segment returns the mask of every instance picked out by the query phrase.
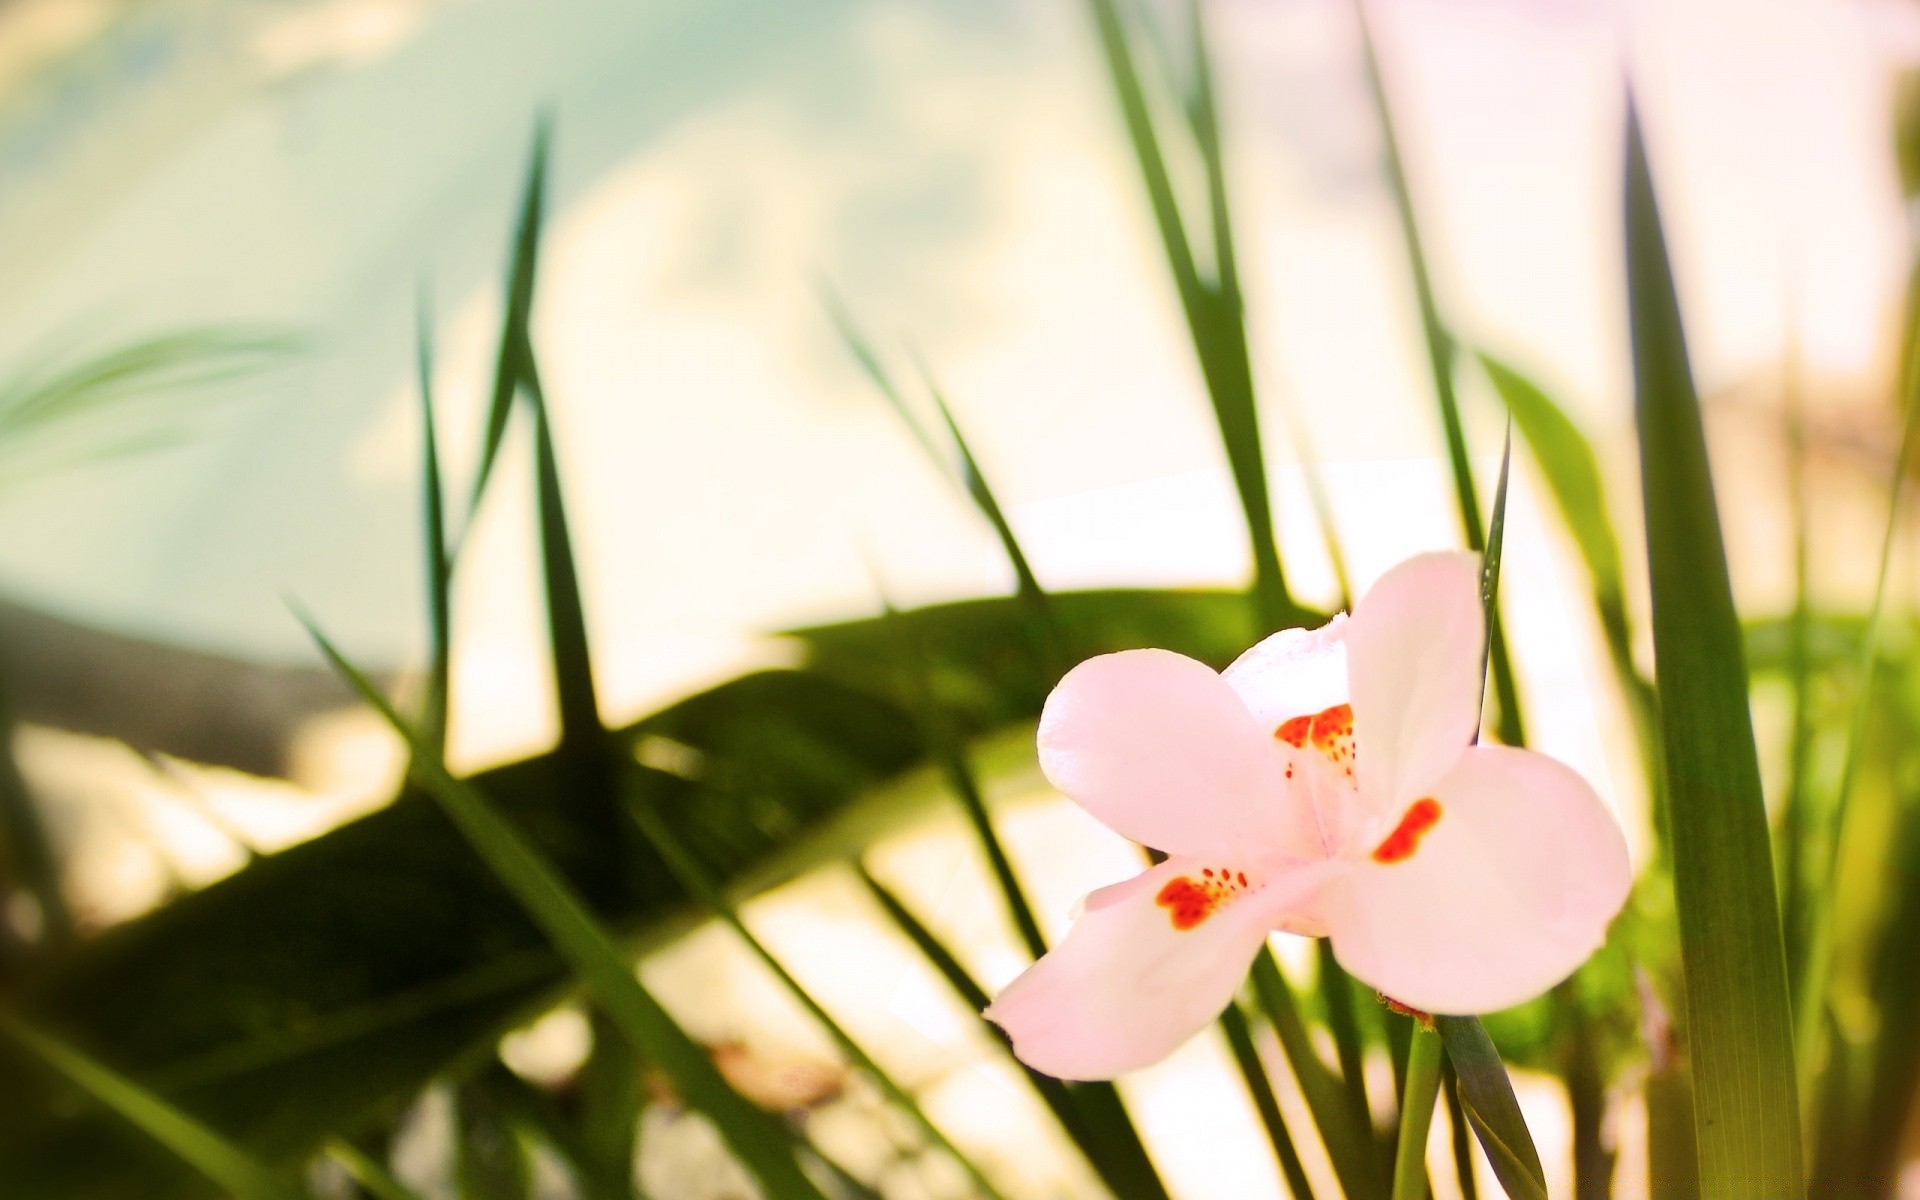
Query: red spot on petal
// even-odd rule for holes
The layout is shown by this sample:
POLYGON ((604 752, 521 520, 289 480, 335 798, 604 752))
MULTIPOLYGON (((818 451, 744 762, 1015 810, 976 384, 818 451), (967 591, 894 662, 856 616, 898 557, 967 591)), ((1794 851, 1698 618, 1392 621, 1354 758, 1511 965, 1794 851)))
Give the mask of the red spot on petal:
POLYGON ((1247 878, 1243 872, 1237 872, 1235 876, 1237 883, 1242 887, 1247 886, 1248 882, 1247 878))
POLYGON ((1410 806, 1394 830, 1387 835, 1372 852, 1373 861, 1384 864, 1393 864, 1405 861, 1414 854, 1422 840, 1440 820, 1442 808, 1438 801, 1430 797, 1418 799, 1410 806))
POLYGON ((1169 881, 1156 896, 1156 904, 1168 910, 1173 928, 1184 932, 1197 927, 1217 908, 1224 896, 1217 886, 1204 886, 1185 875, 1169 881))
POLYGON ((1277 727, 1274 734, 1275 738, 1297 748, 1304 746, 1308 739, 1314 718, 1310 716, 1300 716, 1289 719, 1277 727))

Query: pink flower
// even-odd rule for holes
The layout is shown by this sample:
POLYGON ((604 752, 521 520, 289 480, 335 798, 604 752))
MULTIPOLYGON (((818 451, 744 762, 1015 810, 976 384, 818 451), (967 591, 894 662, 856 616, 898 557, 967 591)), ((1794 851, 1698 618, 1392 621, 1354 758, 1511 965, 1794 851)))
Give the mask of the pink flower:
POLYGON ((1589 785, 1570 768, 1540 753, 1476 743, 1484 638, 1476 556, 1436 552, 1400 563, 1345 616, 1315 631, 1284 630, 1253 647, 1222 673, 1171 651, 1148 649, 1098 656, 1071 670, 1051 694, 1039 723, 1039 762, 1051 783, 1107 826, 1170 857, 1131 880, 1092 892, 1067 937, 999 994, 985 1014, 1009 1034, 1016 1056, 1034 1068, 1065 1079, 1105 1079, 1161 1059, 1222 1012, 1272 931, 1329 937, 1343 967, 1396 1002, 1434 1013, 1479 1014, 1529 1000, 1568 975, 1600 945, 1631 884, 1631 868, 1619 824, 1589 785))

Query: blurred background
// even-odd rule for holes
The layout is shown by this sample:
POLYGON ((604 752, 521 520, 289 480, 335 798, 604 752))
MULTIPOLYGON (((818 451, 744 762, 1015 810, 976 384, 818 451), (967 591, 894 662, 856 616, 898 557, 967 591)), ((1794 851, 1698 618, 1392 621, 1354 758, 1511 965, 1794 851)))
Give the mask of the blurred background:
MULTIPOLYGON (((1408 553, 1463 544, 1458 465, 1491 498, 1512 399, 1475 351, 1521 372, 1599 467, 1586 510, 1517 405, 1501 596, 1526 740, 1581 769, 1622 816, 1639 865, 1664 862, 1635 690, 1650 667, 1620 195, 1629 75, 1653 165, 1749 651, 1768 805, 1784 822, 1803 793, 1868 870, 1807 877, 1844 915, 1822 1036, 1896 1072, 1810 1070, 1829 1125, 1826 1195, 1904 1195, 1920 1024, 1881 962, 1904 951, 1917 700, 1911 685, 1912 535, 1882 545, 1897 457, 1919 125, 1920 8, 1906 3, 1407 0, 1346 0, 1208 0, 1200 58, 1182 5, 1120 5, 1190 235, 1216 284, 1233 261, 1285 603, 1251 610, 1247 478, 1143 180, 1093 14, 1072 0, 0 0, 0 666, 15 761, 5 769, 6 988, 78 1048, 326 1197, 781 1196, 743 1170, 647 1046, 627 1055, 429 799, 403 790, 408 747, 319 657, 290 600, 410 712, 443 721, 447 764, 475 774, 638 952, 646 986, 728 1082, 831 1166, 830 1195, 1182 1198, 1360 1194, 1267 1013, 1247 1033, 1275 1088, 1267 1118, 1229 1029, 1105 1094, 1151 1165, 1124 1166, 1011 1063, 917 927, 991 994, 1029 961, 993 851, 1004 845, 1043 934, 1058 936, 1080 894, 1133 872, 1138 853, 1046 790, 1031 762, 1031 722, 1065 658, 1023 616, 1044 588, 1075 651, 1160 643, 1223 662, 1276 622, 1315 624, 1408 553), (717 906, 604 803, 603 731, 675 807, 717 906), (446 675, 439 675, 423 464, 437 468, 453 570, 446 675), (1586 538, 1596 518, 1621 545, 1611 594, 1586 538), (1232 210, 1232 258, 1208 241, 1213 200, 1232 210), (1217 109, 1220 179, 1211 179, 1202 86, 1217 109), (920 622, 896 654, 885 604, 920 622), (980 474, 945 434, 935 386, 980 474)), ((1681 1196, 1656 1135, 1673 1018, 1671 902, 1652 884, 1586 983, 1492 1028, 1554 1196, 1681 1196)), ((0 1191, 36 1198, 233 1195, 72 1089, 23 1067, 0 1191)), ((1274 946, 1303 1006, 1308 1049, 1389 1148, 1401 1031, 1305 941, 1274 946)), ((1429 1148, 1436 1195, 1500 1194, 1453 1101, 1429 1148)))

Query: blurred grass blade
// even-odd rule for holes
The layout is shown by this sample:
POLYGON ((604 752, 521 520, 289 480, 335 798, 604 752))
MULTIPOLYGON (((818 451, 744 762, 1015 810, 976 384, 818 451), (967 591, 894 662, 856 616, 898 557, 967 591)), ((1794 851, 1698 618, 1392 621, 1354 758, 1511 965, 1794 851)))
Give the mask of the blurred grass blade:
POLYGON ((1585 436, 1538 385, 1501 360, 1483 353, 1477 357, 1535 458, 1561 517, 1577 546, 1599 602, 1603 631, 1610 642, 1628 643, 1621 549, 1608 514, 1598 460, 1585 436))
POLYGON ((288 1174, 276 1172, 235 1146, 222 1135, 145 1088, 10 1013, 0 1012, 0 1028, 66 1079, 161 1144, 239 1200, 303 1200, 305 1193, 288 1174))
POLYGON ((1562 521, 1573 538, 1587 571, 1609 663, 1628 708, 1641 753, 1654 815, 1656 861, 1664 863, 1668 857, 1663 774, 1653 690, 1635 663, 1620 548, 1608 508, 1598 459, 1588 439, 1559 406, 1538 385, 1506 363, 1483 353, 1478 358, 1537 462, 1562 521))
POLYGON ((905 680, 930 757, 937 763, 950 788, 958 800, 993 875, 1009 918, 1030 956, 1037 961, 1048 949, 1030 902, 988 812, 983 795, 950 718, 934 693, 932 676, 914 634, 889 601, 885 610, 896 637, 905 672, 905 680))
POLYGON ((411 747, 410 774, 446 813, 502 885, 507 888, 621 1030, 672 1083, 681 1100, 707 1115, 738 1160, 776 1200, 825 1200, 802 1169, 789 1131, 734 1090, 701 1046, 692 1040, 642 985, 626 955, 570 886, 475 787, 450 775, 438 756, 360 673, 347 662, 304 613, 300 619, 332 666, 411 747))
POLYGON ((1449 1116, 1451 1151, 1455 1166, 1457 1186, 1462 1200, 1478 1200, 1478 1187, 1475 1169, 1472 1134, 1460 1092, 1457 1070, 1450 1058, 1444 1065, 1443 1088, 1449 1116))
POLYGON ((1388 179, 1415 293, 1427 355, 1448 452, 1459 519, 1470 549, 1482 550, 1479 507, 1454 382, 1454 343, 1441 318, 1433 291, 1397 133, 1364 0, 1353 0, 1353 11, 1360 35, 1368 87, 1380 124, 1388 179))
MULTIPOLYGON (((1789 321, 1782 386, 1787 464, 1787 482, 1795 599, 1787 621, 1787 652, 1791 707, 1787 767, 1780 807, 1777 853, 1789 991, 1796 1000, 1795 1015, 1803 1013, 1809 913, 1813 902, 1808 892, 1811 843, 1814 839, 1811 789, 1809 779, 1814 732, 1810 640, 1812 617, 1809 566, 1810 531, 1806 474, 1806 428, 1797 325, 1789 321)), ((1804 1038, 1796 1040, 1801 1059, 1803 1098, 1810 1094, 1806 1067, 1809 1046, 1804 1038)))
MULTIPOLYGON (((1170 1200, 1114 1085, 1103 1081, 1068 1085, 1015 1061, 1031 1085, 1116 1200, 1170 1200)), ((857 862, 853 865, 861 882, 891 922, 914 945, 972 1012, 980 1015, 991 999, 945 946, 894 893, 857 862)), ((1005 1033, 981 1017, 982 1025, 1004 1045, 1005 1033)))
POLYGON ((605 748, 583 601, 551 432, 550 416, 531 349, 523 344, 522 379, 533 402, 537 506, 543 581, 548 615, 552 665, 563 747, 575 754, 600 758, 605 748))
POLYGON ((1715 502, 1704 432, 1638 116, 1629 105, 1626 177, 1627 273, 1659 702, 1665 750, 1676 900, 1686 992, 1702 1195, 1764 1198, 1804 1196, 1792 1029, 1771 850, 1748 702, 1748 678, 1715 502))
POLYGON ((450 593, 452 564, 449 559, 443 492, 434 409, 432 378, 433 357, 431 304, 425 286, 420 291, 417 313, 417 364, 422 423, 422 474, 424 545, 429 612, 430 654, 422 727, 423 738, 444 751, 449 702, 451 651, 451 620, 450 593))
POLYGON ((549 153, 551 123, 544 113, 536 123, 522 201, 516 223, 513 256, 507 283, 506 303, 492 389, 486 415, 478 465, 467 507, 469 524, 482 498, 504 436, 522 374, 519 359, 525 346, 537 266, 537 254, 549 153))
POLYGON ((333 1139, 326 1147, 326 1154, 340 1165, 357 1184, 377 1200, 425 1200, 419 1194, 410 1188, 384 1166, 342 1139, 333 1139))
MULTIPOLYGON (((1264 631, 1281 627, 1294 610, 1277 549, 1241 302, 1230 266, 1215 265, 1223 278, 1210 283, 1200 276, 1121 16, 1113 0, 1089 0, 1093 19, 1175 283, 1248 526, 1255 572, 1255 595, 1264 631)), ((1214 208, 1224 210, 1224 189, 1214 193, 1214 208)), ((1216 237, 1227 238, 1224 227, 1216 230, 1216 237)))
MULTIPOLYGON (((1396 128, 1364 0, 1353 0, 1353 11, 1360 35, 1368 84, 1379 120, 1390 187, 1418 306, 1432 380, 1446 445, 1460 523, 1469 549, 1484 552, 1480 510, 1458 400, 1454 374, 1455 344, 1441 317, 1434 292, 1396 128)), ((1496 732, 1504 745, 1523 745, 1525 738, 1514 674, 1504 635, 1496 623, 1489 643, 1497 708, 1496 732)))
POLYGON ((1502 562, 1512 444, 1512 429, 1509 421, 1504 443, 1494 502, 1482 555, 1480 593, 1483 610, 1484 639, 1482 665, 1480 674, 1483 706, 1489 664, 1495 644, 1499 641, 1501 627, 1498 598, 1502 562))
POLYGON ((1869 724, 1876 707, 1873 685, 1878 663, 1885 604, 1907 470, 1920 426, 1920 369, 1904 381, 1902 428, 1889 485, 1887 517, 1883 525, 1873 595, 1861 639, 1855 670, 1858 689, 1847 728, 1839 779, 1818 847, 1821 859, 1820 892, 1808 917, 1807 960, 1802 970, 1802 987, 1796 998, 1797 1031, 1803 1056, 1810 1058, 1820 1038, 1820 1017, 1826 1006, 1835 941, 1838 937, 1835 894, 1838 887, 1847 818, 1869 724))
POLYGON ((526 1147, 510 1114, 486 1083, 483 1078, 465 1081, 453 1088, 453 1172, 459 1200, 530 1200, 531 1166, 526 1147))
POLYGON ((979 1168, 926 1114, 918 1099, 898 1083, 801 984, 746 925, 718 882, 687 846, 634 789, 627 789, 624 799, 630 817, 688 893, 726 925, 828 1035, 850 1063, 865 1073, 888 1099, 967 1175, 980 1197, 1001 1200, 1001 1193, 979 1168))
POLYGON ((1015 574, 1017 593, 1031 607, 1048 652, 1061 657, 1060 629, 1028 559, 974 455, 928 365, 918 354, 914 357, 924 385, 933 400, 958 461, 958 471, 917 416, 843 302, 829 289, 821 288, 822 303, 848 349, 941 476, 958 485, 992 527, 1015 574))
POLYGON ((633 1164, 639 1121, 644 1104, 641 1057, 604 1012, 596 1009, 589 1013, 592 1047, 577 1079, 578 1109, 578 1144, 574 1159, 583 1200, 633 1200, 633 1164))
POLYGON ((1312 1200, 1312 1189, 1252 1036, 1248 1019, 1235 1003, 1223 1011, 1220 1022, 1236 1064, 1248 1088, 1249 1096, 1274 1149, 1290 1196, 1297 1200, 1312 1200))
POLYGON ((1263 1014, 1268 1018, 1311 1114, 1341 1188, 1348 1200, 1386 1196, 1388 1181, 1379 1170, 1379 1155, 1370 1125, 1357 1123, 1340 1080, 1318 1056, 1288 983, 1269 949, 1256 958, 1251 977, 1263 1014))
POLYGON ((1434 1016, 1434 1022, 1455 1073, 1460 1104, 1500 1183, 1512 1200, 1548 1200, 1544 1169, 1520 1108, 1504 1063, 1481 1021, 1476 1017, 1434 1016))

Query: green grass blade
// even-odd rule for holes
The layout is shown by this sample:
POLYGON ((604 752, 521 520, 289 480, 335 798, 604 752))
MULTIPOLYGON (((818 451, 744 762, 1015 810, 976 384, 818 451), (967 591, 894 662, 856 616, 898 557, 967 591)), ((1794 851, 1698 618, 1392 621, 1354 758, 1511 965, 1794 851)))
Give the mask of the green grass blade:
POLYGON ((1660 714, 1664 738, 1676 899, 1686 991, 1703 1196, 1796 1197, 1803 1195, 1799 1107, 1780 920, 1748 696, 1746 663, 1717 514, 1705 438, 1639 121, 1630 108, 1626 177, 1627 274, 1660 714))
POLYGON ((562 745, 596 757, 603 751, 604 729, 601 724, 586 620, 560 477, 552 441, 549 414, 530 347, 523 346, 523 381, 533 402, 537 502, 544 589, 547 603, 552 661, 562 745))
POLYGON ((1907 469, 1920 428, 1920 369, 1904 381, 1902 428, 1889 485, 1887 517, 1883 526, 1874 590, 1854 669, 1859 688, 1847 728, 1839 779, 1819 844, 1821 894, 1808 917, 1806 961, 1796 1007, 1798 1042, 1804 1058, 1811 1061, 1820 1042, 1820 1019, 1828 1001, 1833 950, 1838 935, 1834 893, 1838 885, 1846 823, 1870 720, 1876 708, 1872 686, 1878 665, 1885 603, 1907 469))
POLYGON ((1291 989, 1269 950, 1256 957, 1251 977, 1262 1014, 1266 1016, 1288 1061, 1347 1200, 1386 1196, 1388 1183, 1378 1170, 1378 1154, 1371 1127, 1356 1122, 1340 1080, 1318 1056, 1291 989))
POLYGON ((589 1016, 593 1045, 578 1078, 578 1147, 574 1158, 583 1200, 633 1200, 633 1165, 639 1118, 645 1103, 639 1054, 604 1013, 595 1009, 589 1016))
POLYGON ((1655 815, 1656 862, 1667 860, 1664 782, 1653 690, 1635 664, 1620 549, 1608 508, 1598 458, 1585 435, 1541 387, 1509 365, 1483 353, 1480 362, 1536 460, 1562 520, 1579 551, 1588 574, 1608 660, 1633 722, 1655 815))
POLYGON ((625 798, 630 817, 689 894, 726 925, 828 1035, 848 1061, 869 1076, 884 1095, 967 1174, 978 1194, 993 1200, 1002 1200, 1000 1192, 979 1168, 925 1113, 917 1098, 900 1085, 828 1012, 746 926, 735 907, 706 867, 637 792, 629 789, 625 798))
POLYGON ((1439 1036, 1431 1029, 1415 1028, 1412 1032, 1408 1065, 1399 1108, 1399 1129, 1391 1200, 1424 1200, 1429 1194, 1425 1155, 1438 1090, 1443 1053, 1439 1036))
POLYGON ((306 1192, 286 1173, 276 1172, 235 1146, 219 1133, 152 1092, 74 1048, 9 1013, 0 1013, 0 1029, 76 1086, 138 1128, 239 1200, 303 1200, 306 1192))
MULTIPOLYGON (((1504 535, 1512 445, 1511 426, 1509 422, 1505 441, 1492 512, 1482 554, 1480 594, 1483 610, 1484 638, 1481 676, 1483 705, 1489 663, 1500 638, 1498 592, 1504 545, 1504 535)), ((1510 745, 1521 744, 1516 740, 1506 743, 1510 745)))
POLYGON ((1456 1183, 1462 1200, 1478 1200, 1478 1187, 1473 1154, 1473 1136, 1460 1093, 1457 1072, 1450 1058, 1445 1064, 1443 1079, 1443 1091, 1449 1114, 1451 1152, 1455 1165, 1456 1183))
MULTIPOLYGON (((1781 901, 1789 990, 1796 1000, 1795 1013, 1803 1012, 1810 899, 1808 895, 1809 842, 1813 839, 1812 793, 1808 780, 1813 742, 1812 673, 1809 642, 1812 620, 1809 556, 1808 499, 1806 485, 1806 428, 1797 338, 1790 334, 1783 383, 1783 400, 1795 600, 1787 622, 1787 652, 1791 710, 1786 777, 1780 802, 1779 835, 1776 847, 1781 882, 1781 901)), ((1803 1097, 1809 1095, 1806 1069, 1807 1041, 1799 1038, 1796 1044, 1801 1056, 1803 1097)))
POLYGON ((1548 1196, 1542 1164, 1498 1051, 1480 1020, 1472 1017, 1436 1016, 1434 1022, 1454 1070, 1461 1107, 1501 1184, 1512 1200, 1545 1200, 1548 1196))
MULTIPOLYGON (((1183 309, 1248 525, 1255 570, 1255 596, 1264 629, 1280 628, 1294 611, 1277 549, 1242 309, 1238 295, 1200 277, 1121 15, 1113 0, 1089 0, 1094 22, 1183 309)), ((1215 195, 1215 207, 1224 206, 1224 188, 1215 195)))
MULTIPOLYGON (((1068 1085, 1016 1061, 1034 1090, 1117 1200, 1168 1200, 1168 1195, 1117 1090, 1110 1083, 1096 1082, 1068 1085)), ((977 1014, 987 1007, 991 999, 946 947, 892 891, 872 876, 863 864, 854 863, 858 877, 889 920, 914 945, 968 1007, 977 1014)), ((1005 1033, 981 1019, 988 1031, 1004 1044, 1005 1033)))
POLYGON ((1289 1194, 1296 1200, 1312 1200, 1312 1189, 1252 1036, 1247 1017, 1235 1004, 1223 1011, 1220 1022, 1236 1064, 1248 1088, 1249 1096, 1275 1151, 1289 1194))
POLYGON ((530 1200, 531 1165, 516 1124, 484 1077, 467 1081, 453 1088, 453 1173, 459 1200, 530 1200))
POLYGON ((419 1194, 410 1188, 383 1165, 342 1139, 333 1139, 326 1146, 326 1154, 341 1166, 358 1185, 377 1200, 425 1200, 419 1194))
POLYGON ((1471 549, 1482 550, 1479 508, 1454 384, 1454 341, 1441 319, 1433 290, 1399 142, 1364 0, 1352 0, 1361 39, 1368 86, 1379 119, 1389 183, 1415 293, 1455 488, 1456 503, 1463 533, 1471 549))
POLYGON ((1537 462, 1559 514, 1573 538, 1591 580, 1598 603, 1604 634, 1610 642, 1626 646, 1630 640, 1626 620, 1624 574, 1618 541, 1608 512, 1598 459, 1584 435, 1542 388, 1505 362, 1483 353, 1477 357, 1537 462))
POLYGON ((930 757, 936 762, 965 815, 991 871, 1010 920, 1030 956, 1036 960, 1048 950, 1030 902, 995 827, 957 731, 933 691, 932 678, 912 631, 889 602, 885 609, 895 633, 905 671, 907 688, 930 757))
POLYGON ((478 465, 468 504, 469 523, 482 497, 504 436, 522 374, 519 360, 525 345, 534 287, 550 144, 550 121, 543 115, 536 125, 522 201, 516 223, 512 264, 508 275, 506 303, 492 389, 486 416, 478 465))
POLYGON ((433 396, 432 375, 433 356, 431 303, 423 285, 417 309, 417 364, 423 435, 422 470, 424 544, 429 612, 430 654, 422 726, 423 737, 436 746, 444 748, 449 704, 451 657, 451 573, 433 396))
POLYGON ((477 789, 449 774, 436 752, 339 653, 312 622, 300 617, 328 661, 412 748, 410 774, 440 807, 570 966, 591 995, 647 1059, 670 1079, 686 1104, 708 1115, 735 1156, 776 1200, 825 1200, 820 1191, 802 1169, 789 1131, 734 1090, 701 1047, 688 1036, 641 983, 625 953, 562 876, 538 854, 477 789))

